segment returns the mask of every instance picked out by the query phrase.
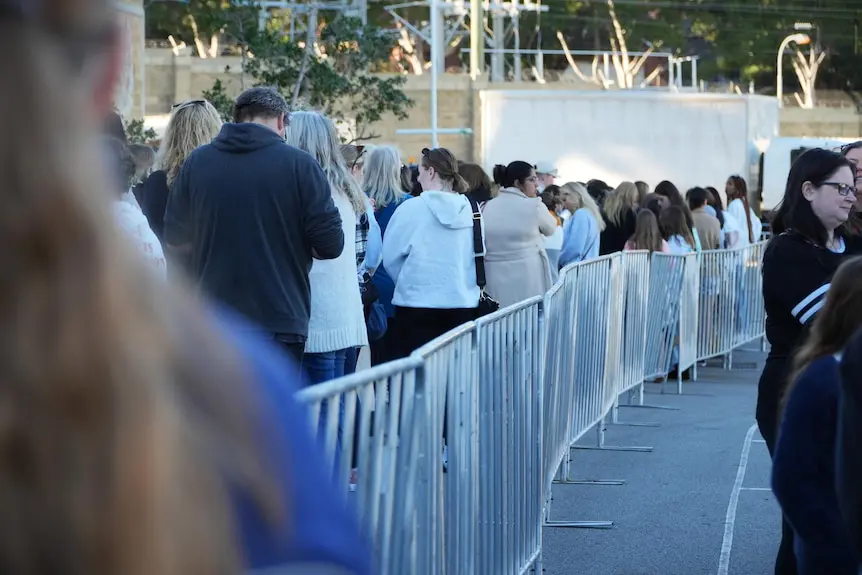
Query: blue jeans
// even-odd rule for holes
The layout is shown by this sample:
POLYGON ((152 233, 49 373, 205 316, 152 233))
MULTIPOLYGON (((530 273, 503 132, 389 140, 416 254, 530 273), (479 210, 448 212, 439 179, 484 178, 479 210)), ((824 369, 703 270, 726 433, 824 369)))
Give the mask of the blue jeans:
MULTIPOLYGON (((303 364, 309 379, 309 385, 321 384, 345 375, 345 366, 347 353, 347 349, 320 353, 308 353, 304 355, 303 364)), ((337 467, 341 453, 344 413, 344 400, 340 398, 335 460, 337 467)), ((327 418, 327 401, 323 400, 321 407, 318 429, 318 434, 321 439, 325 437, 327 418)))
POLYGON ((347 349, 337 351, 318 353, 306 353, 303 358, 303 366, 307 373, 310 385, 322 383, 341 377, 345 374, 345 368, 347 349))

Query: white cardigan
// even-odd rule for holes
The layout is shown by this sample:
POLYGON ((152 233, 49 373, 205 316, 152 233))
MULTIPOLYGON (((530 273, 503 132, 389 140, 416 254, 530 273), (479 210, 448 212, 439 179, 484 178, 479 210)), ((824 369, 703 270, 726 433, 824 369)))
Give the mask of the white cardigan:
POLYGON ((323 353, 368 345, 367 334, 357 275, 355 235, 356 231, 356 215, 348 198, 343 193, 335 192, 332 197, 341 217, 344 237, 344 249, 338 258, 331 260, 314 260, 309 276, 311 289, 311 307, 307 341, 305 347, 305 353, 323 353))

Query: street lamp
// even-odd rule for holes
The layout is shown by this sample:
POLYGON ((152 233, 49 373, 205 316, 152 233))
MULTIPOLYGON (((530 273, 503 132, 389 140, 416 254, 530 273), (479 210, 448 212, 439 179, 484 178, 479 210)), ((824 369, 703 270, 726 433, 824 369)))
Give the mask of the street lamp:
POLYGON ((782 41, 779 47, 777 58, 777 77, 776 82, 777 84, 776 91, 779 107, 783 107, 783 69, 782 65, 784 52, 790 43, 795 43, 799 45, 804 45, 810 43, 811 39, 807 34, 797 33, 788 36, 782 41))

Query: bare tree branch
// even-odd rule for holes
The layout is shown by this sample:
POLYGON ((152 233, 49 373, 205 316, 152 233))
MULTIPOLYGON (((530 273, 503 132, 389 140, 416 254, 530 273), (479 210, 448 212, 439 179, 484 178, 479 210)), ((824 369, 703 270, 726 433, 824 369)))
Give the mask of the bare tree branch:
MULTIPOLYGON (((619 48, 621 56, 621 66, 625 71, 623 88, 632 88, 632 79, 630 75, 630 61, 627 48, 625 35, 615 11, 614 0, 607 0, 609 12, 619 48)), ((611 41, 613 46, 613 37, 611 41)), ((613 51, 616 52, 616 47, 613 51)))
POLYGON ((307 29, 305 50, 303 56, 299 73, 293 91, 291 101, 291 109, 294 109, 299 100, 300 93, 310 64, 311 53, 315 50, 314 46, 317 32, 315 24, 317 20, 317 9, 314 9, 309 15, 307 29))
MULTIPOLYGON (((592 77, 587 77, 578 67, 572 56, 566 41, 561 31, 557 31, 557 37, 563 50, 568 63, 574 74, 584 82, 605 86, 597 79, 595 73, 594 73, 592 77)), ((594 71, 595 69, 595 64, 596 60, 594 60, 594 71)))

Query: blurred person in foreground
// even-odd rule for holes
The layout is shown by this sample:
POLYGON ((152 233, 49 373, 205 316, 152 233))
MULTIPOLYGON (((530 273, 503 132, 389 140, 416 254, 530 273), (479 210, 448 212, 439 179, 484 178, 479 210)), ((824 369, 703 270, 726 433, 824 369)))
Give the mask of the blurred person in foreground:
POLYGON ((1 169, 5 199, 0 222, 0 239, 17 249, 4 251, 0 293, 0 328, 4 334, 0 377, 3 424, 0 428, 0 510, 6 520, 0 536, 0 573, 22 575, 224 575, 272 569, 282 573, 371 573, 370 560, 354 519, 335 490, 308 431, 307 418, 292 396, 297 385, 286 377, 285 360, 266 343, 242 333, 239 320, 205 308, 185 291, 160 279, 139 259, 114 223, 110 187, 99 136, 123 59, 120 32, 109 0, 48 0, 16 3, 0 2, 0 43, 6 55, 1 73, 16 89, 0 91, 0 127, 8 142, 1 169))

